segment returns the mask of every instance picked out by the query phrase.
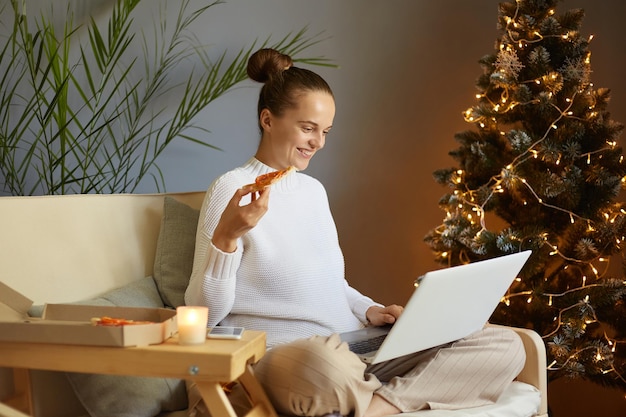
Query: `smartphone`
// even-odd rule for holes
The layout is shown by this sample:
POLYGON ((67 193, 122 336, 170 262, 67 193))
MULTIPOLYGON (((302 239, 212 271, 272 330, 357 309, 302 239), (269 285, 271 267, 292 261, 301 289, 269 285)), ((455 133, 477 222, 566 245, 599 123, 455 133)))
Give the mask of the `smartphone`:
POLYGON ((208 338, 231 339, 241 339, 244 329, 243 327, 216 326, 208 329, 207 336, 208 338))

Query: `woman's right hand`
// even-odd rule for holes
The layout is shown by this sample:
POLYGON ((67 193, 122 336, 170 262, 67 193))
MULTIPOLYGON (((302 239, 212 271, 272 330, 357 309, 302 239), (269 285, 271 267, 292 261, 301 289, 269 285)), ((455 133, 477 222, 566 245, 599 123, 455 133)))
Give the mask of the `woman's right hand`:
POLYGON ((270 186, 257 192, 253 191, 251 187, 246 186, 237 190, 225 208, 216 227, 212 238, 212 242, 215 247, 225 252, 234 252, 237 248, 237 240, 246 233, 258 224, 259 221, 267 211, 268 206, 270 186), (251 193, 251 202, 246 205, 240 205, 242 198, 251 193))

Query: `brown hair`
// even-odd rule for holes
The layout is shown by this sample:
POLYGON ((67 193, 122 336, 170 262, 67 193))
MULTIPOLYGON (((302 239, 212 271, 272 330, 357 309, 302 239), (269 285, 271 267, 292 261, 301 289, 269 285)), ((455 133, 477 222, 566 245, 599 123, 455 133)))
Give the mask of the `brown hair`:
POLYGON ((282 115, 285 109, 291 108, 297 105, 296 99, 298 94, 308 91, 318 91, 325 92, 333 96, 331 88, 323 78, 313 71, 293 66, 293 61, 290 56, 273 49, 266 48, 256 51, 248 60, 247 73, 252 80, 264 83, 259 95, 258 106, 258 117, 260 117, 261 111, 266 108, 277 116, 282 115))

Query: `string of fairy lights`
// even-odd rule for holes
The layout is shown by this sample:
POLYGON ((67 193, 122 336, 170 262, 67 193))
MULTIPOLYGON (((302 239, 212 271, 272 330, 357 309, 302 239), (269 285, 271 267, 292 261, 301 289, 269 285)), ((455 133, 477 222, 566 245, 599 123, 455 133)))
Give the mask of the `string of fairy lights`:
MULTIPOLYGON (((584 82, 581 88, 565 100, 566 106, 560 109, 551 99, 550 104, 558 113, 543 135, 486 183, 489 193, 484 197, 484 190, 461 190, 456 188, 453 193, 458 203, 456 213, 463 212, 465 217, 477 230, 475 237, 477 241, 483 231, 487 231, 485 212, 485 206, 494 195, 518 186, 525 187, 538 203, 548 208, 566 213, 570 218, 572 224, 579 221, 586 223, 586 229, 590 234, 596 230, 594 220, 583 217, 576 213, 543 200, 526 178, 520 175, 517 168, 531 159, 542 158, 539 148, 564 119, 592 120, 598 116, 595 106, 592 83, 584 82), (583 116, 574 114, 572 107, 579 94, 590 103, 583 116), (479 191, 483 197, 479 198, 479 191)), ((588 284, 588 274, 593 282, 602 277, 608 269, 609 260, 599 255, 590 260, 584 261, 566 256, 560 251, 557 243, 546 232, 539 237, 552 249, 549 255, 561 257, 564 261, 563 270, 575 266, 580 270, 581 286, 561 293, 546 293, 541 295, 547 300, 547 306, 553 306, 553 299, 566 296, 583 288, 587 290, 600 284, 588 284), (594 263, 603 264, 600 272, 594 263)), ((537 31, 531 31, 532 39, 514 39, 522 26, 518 21, 521 0, 516 0, 517 6, 514 16, 505 18, 508 37, 511 41, 508 45, 503 42, 499 45, 500 51, 513 59, 508 68, 505 64, 497 69, 505 76, 516 78, 520 64, 514 61, 517 57, 516 48, 521 50, 550 36, 558 36, 565 40, 573 40, 579 35, 575 32, 570 32, 559 35, 543 35, 537 31)), ((614 353, 619 342, 604 332, 604 339, 608 347, 608 352, 600 346, 587 346, 576 351, 566 352, 567 359, 559 363, 555 360, 548 366, 548 370, 556 371, 566 367, 583 353, 592 349, 596 350, 595 361, 599 364, 609 364, 605 359, 606 355, 614 353)), ((487 101, 495 114, 503 114, 518 106, 537 104, 541 99, 536 99, 525 102, 515 102, 505 82, 497 103, 490 99, 485 93, 476 95, 476 99, 487 101)), ((522 83, 533 83, 539 86, 545 86, 549 99, 557 92, 562 84, 562 76, 557 72, 552 72, 535 79, 522 81, 522 83)), ((495 117, 488 117, 473 107, 464 112, 466 122, 477 124, 482 129, 500 130, 495 117)), ((588 294, 578 302, 571 306, 560 309, 554 318, 555 328, 551 333, 542 336, 546 340, 558 333, 564 323, 562 317, 570 309, 585 307, 591 301, 588 294)), ((509 307, 512 297, 526 297, 526 302, 531 303, 535 294, 531 291, 514 292, 510 289, 501 301, 509 307)), ((618 145, 613 141, 606 141, 606 147, 582 154, 578 158, 585 158, 587 164, 592 164, 594 155, 613 149, 618 145)), ((605 212, 602 218, 605 222, 614 223, 618 217, 626 215, 626 211, 622 208, 616 213, 605 212)), ((614 372, 619 379, 626 383, 626 380, 613 365, 611 360, 610 366, 603 365, 602 374, 614 372)), ((450 180, 457 185, 463 184, 465 171, 458 169, 450 180)), ((583 327, 599 322, 592 307, 588 309, 590 316, 584 320, 583 327)), ((591 53, 588 53, 582 61, 586 72, 590 72, 591 53)), ((616 242, 618 249, 625 237, 616 237, 616 242)), ((621 179, 622 187, 626 186, 626 176, 621 179)), ((554 163, 558 166, 561 162, 560 154, 554 163)), ((440 255, 445 259, 448 254, 443 251, 440 255)), ((447 218, 451 218, 454 214, 448 211, 447 218)), ((549 16, 556 12, 550 9, 549 16)), ((502 136, 507 134, 503 131, 499 131, 502 136)), ((623 164, 623 155, 619 162, 623 164)), ((593 35, 587 40, 591 42, 593 35)))

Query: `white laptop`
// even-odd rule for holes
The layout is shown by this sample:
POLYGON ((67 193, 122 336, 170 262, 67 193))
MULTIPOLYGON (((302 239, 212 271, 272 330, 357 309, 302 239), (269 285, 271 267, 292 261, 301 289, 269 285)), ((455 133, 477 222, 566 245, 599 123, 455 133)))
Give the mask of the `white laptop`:
POLYGON ((367 363, 374 364, 458 340, 482 329, 531 254, 530 250, 518 253, 429 272, 416 280, 416 287, 402 314, 393 326, 371 327, 341 334, 341 339, 349 344, 350 348, 367 363), (376 339, 380 345, 376 351, 362 352, 362 346, 368 344, 364 339, 376 339))

